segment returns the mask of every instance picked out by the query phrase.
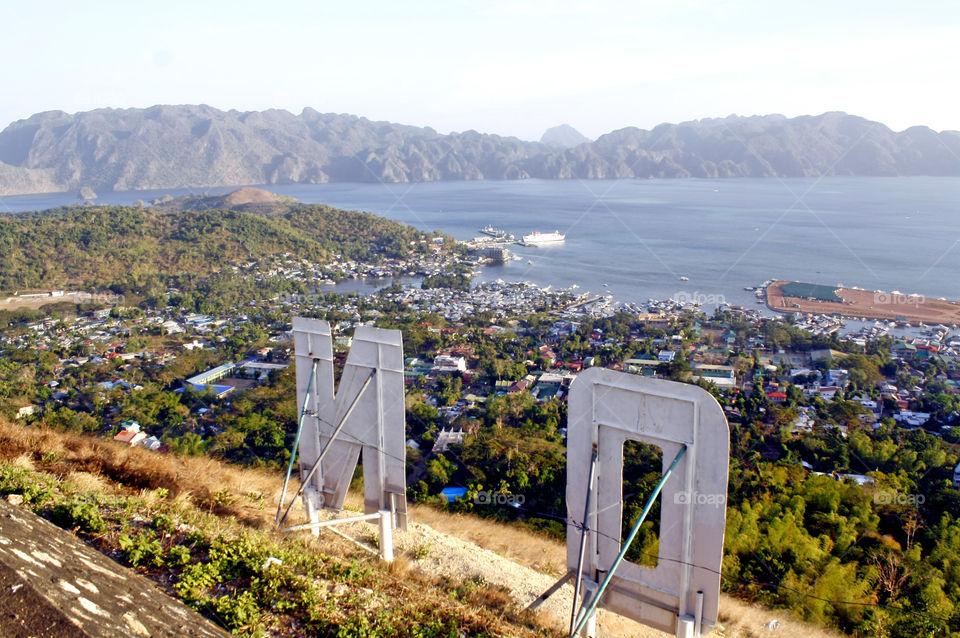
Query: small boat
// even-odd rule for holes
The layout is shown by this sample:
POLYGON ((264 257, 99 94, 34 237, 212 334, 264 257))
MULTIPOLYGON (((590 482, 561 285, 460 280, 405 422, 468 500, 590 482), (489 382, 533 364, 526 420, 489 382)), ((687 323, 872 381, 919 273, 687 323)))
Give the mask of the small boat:
POLYGON ((683 281, 689 281, 689 277, 687 276, 680 276, 680 280, 683 281))

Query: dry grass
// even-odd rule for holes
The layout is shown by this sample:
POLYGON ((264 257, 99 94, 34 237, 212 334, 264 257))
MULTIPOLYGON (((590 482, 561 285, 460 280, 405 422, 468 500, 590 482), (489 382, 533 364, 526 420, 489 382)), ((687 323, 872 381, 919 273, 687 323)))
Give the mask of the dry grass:
MULTIPOLYGON (((409 569, 409 562, 401 558, 388 565, 357 551, 352 544, 335 536, 317 539, 308 534, 291 535, 269 530, 253 532, 235 518, 209 514, 182 496, 171 499, 164 489, 143 488, 105 517, 109 529, 86 539, 101 551, 116 556, 121 533, 128 532, 126 525, 142 525, 158 513, 169 515, 201 531, 206 538, 238 539, 246 537, 279 549, 295 550, 291 564, 306 567, 319 595, 320 604, 310 607, 309 618, 318 613, 317 621, 338 623, 354 617, 363 617, 374 623, 383 620, 394 626, 410 618, 428 620, 443 619, 448 625, 460 628, 464 635, 514 636, 518 638, 559 637, 534 625, 531 617, 520 612, 512 598, 498 589, 467 581, 451 580, 425 572, 409 569), (316 567, 315 557, 321 557, 319 565, 339 566, 339 573, 316 567), (329 600, 328 595, 338 599, 334 605, 325 607, 321 601, 329 600), (136 504, 133 511, 126 509, 130 501, 136 504)), ((64 475, 61 487, 69 494, 85 494, 86 487, 100 493, 102 487, 112 488, 106 479, 82 472, 71 472, 69 486, 64 475)), ((282 629, 280 635, 308 635, 303 631, 285 631, 309 616, 274 617, 268 613, 264 621, 282 629)), ((177 577, 174 573, 153 568, 139 567, 170 594, 176 595, 171 586, 177 577)), ((55 478, 41 468, 37 476, 55 478)))
POLYGON ((725 628, 724 635, 736 638, 762 638, 774 636, 778 638, 840 638, 843 634, 798 621, 792 618, 789 613, 782 610, 771 610, 758 605, 752 605, 728 596, 721 596, 720 621, 725 628), (773 632, 764 628, 764 624, 775 619, 780 621, 780 628, 773 632))
MULTIPOLYGON (((545 573, 552 573, 559 577, 566 566, 566 545, 561 541, 515 525, 440 511, 430 506, 416 505, 411 510, 411 518, 444 533, 454 536, 495 552, 517 563, 545 573)), ((757 604, 750 604, 726 595, 721 595, 719 619, 722 629, 718 628, 717 634, 733 638, 763 638, 774 635, 783 638, 840 638, 842 634, 794 620, 785 610, 772 610, 757 604), (781 626, 774 633, 763 626, 772 620, 779 620, 781 626)), ((626 631, 625 635, 640 635, 654 637, 665 637, 669 635, 646 628, 639 629, 633 622, 614 623, 619 626, 607 628, 621 636, 620 628, 626 631)))
MULTIPOLYGON (((164 488, 173 498, 186 499, 200 507, 219 514, 235 516, 245 523, 260 528, 272 524, 282 487, 282 477, 272 472, 229 465, 208 457, 183 457, 157 454, 140 447, 132 447, 99 437, 57 432, 53 430, 21 426, 0 418, 0 457, 25 467, 56 473, 75 483, 79 481, 95 490, 114 484, 131 491, 142 491, 146 497, 149 491, 164 488)), ((295 509, 291 516, 295 518, 300 513, 295 509)))
POLYGON ((28 470, 34 470, 35 468, 31 454, 23 453, 16 457, 11 460, 11 465, 22 468, 28 470))
MULTIPOLYGON (((22 467, 53 472, 86 491, 129 490, 148 500, 164 498, 155 491, 164 488, 175 505, 196 506, 215 514, 235 516, 242 523, 261 529, 272 527, 282 485, 283 477, 278 473, 232 466, 207 457, 183 457, 157 454, 141 448, 132 448, 103 438, 22 426, 0 418, 0 458, 22 467)), ((564 542, 517 526, 459 514, 452 514, 427 506, 415 505, 410 508, 411 519, 444 533, 493 551, 519 564, 560 577, 565 567, 566 553, 564 542)), ((719 635, 742 638, 758 638, 774 635, 784 638, 836 638, 839 634, 792 620, 786 612, 770 610, 722 595, 719 635), (773 634, 762 626, 773 618, 780 621, 780 628, 773 634)), ((409 558, 400 556, 388 569, 402 589, 433 584, 437 580, 412 568, 409 558)), ((335 548, 347 556, 357 550, 349 542, 327 533, 318 539, 308 534, 301 534, 298 541, 315 551, 329 552, 335 548)), ((483 588, 472 594, 476 601, 495 609, 507 604, 506 593, 492 589, 483 588)), ((362 504, 361 494, 349 494, 346 506, 355 507, 362 504)), ((301 508, 293 508, 290 521, 295 523, 304 520, 301 508)), ((232 526, 223 520, 223 533, 231 533, 232 526)), ((642 635, 665 635, 651 630, 642 635)), ((295 486, 288 491, 287 502, 292 496, 295 486)))
POLYGON ((558 540, 515 525, 505 524, 494 521, 461 514, 451 514, 426 505, 416 505, 411 508, 410 518, 429 526, 436 530, 456 537, 497 553, 517 563, 551 575, 561 576, 564 572, 566 557, 565 545, 558 540))
POLYGON ((78 490, 84 492, 110 492, 113 488, 112 483, 102 477, 102 476, 85 472, 71 471, 64 477, 64 481, 70 483, 78 490))

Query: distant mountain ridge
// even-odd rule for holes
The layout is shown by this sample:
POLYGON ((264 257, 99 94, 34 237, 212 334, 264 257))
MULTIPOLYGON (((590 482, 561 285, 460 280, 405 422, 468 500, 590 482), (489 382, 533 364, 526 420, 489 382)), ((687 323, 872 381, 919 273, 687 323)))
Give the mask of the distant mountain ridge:
POLYGON ((657 126, 650 131, 632 127, 616 130, 591 142, 564 149, 537 142, 470 131, 443 135, 431 129, 374 121, 352 115, 322 114, 308 107, 299 116, 280 109, 255 112, 224 111, 203 106, 156 106, 145 109, 102 109, 74 114, 51 110, 11 124, 0 133, 0 195, 77 190, 85 186, 96 191, 183 188, 261 184, 347 182, 405 182, 494 179, 575 179, 717 177, 795 177, 829 175, 960 175, 960 132, 914 127, 898 133, 879 123, 838 112, 789 118, 779 115, 709 119, 657 126))

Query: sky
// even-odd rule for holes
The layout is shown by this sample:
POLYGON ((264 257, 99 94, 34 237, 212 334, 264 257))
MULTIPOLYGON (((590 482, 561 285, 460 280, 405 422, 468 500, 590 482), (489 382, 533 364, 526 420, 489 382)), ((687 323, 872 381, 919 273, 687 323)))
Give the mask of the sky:
POLYGON ((40 2, 5 2, 0 10, 0 126, 46 110, 82 111, 105 107, 145 107, 157 104, 207 104, 221 109, 254 110, 281 108, 298 114, 304 107, 450 131, 470 130, 537 140, 547 128, 566 122, 591 138, 620 128, 725 116, 777 113, 792 116, 840 110, 882 122, 897 131, 917 124, 960 131, 960 4, 954 0, 924 2, 839 0, 798 2, 717 0, 653 0, 569 2, 532 0, 341 2, 244 1, 86 2, 51 0, 40 2))

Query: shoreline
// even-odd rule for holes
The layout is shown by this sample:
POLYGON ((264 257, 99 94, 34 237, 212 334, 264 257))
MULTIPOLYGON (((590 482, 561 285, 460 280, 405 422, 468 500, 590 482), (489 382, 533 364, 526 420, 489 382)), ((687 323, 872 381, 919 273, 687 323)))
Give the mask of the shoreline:
POLYGON ((844 318, 856 320, 886 320, 908 325, 940 324, 947 326, 960 325, 960 303, 943 299, 932 299, 919 295, 908 295, 898 292, 872 291, 853 288, 836 288, 835 293, 842 301, 831 301, 789 296, 783 292, 783 287, 792 282, 779 279, 766 287, 765 295, 767 308, 776 312, 785 314, 791 312, 826 315, 838 314, 844 318))

